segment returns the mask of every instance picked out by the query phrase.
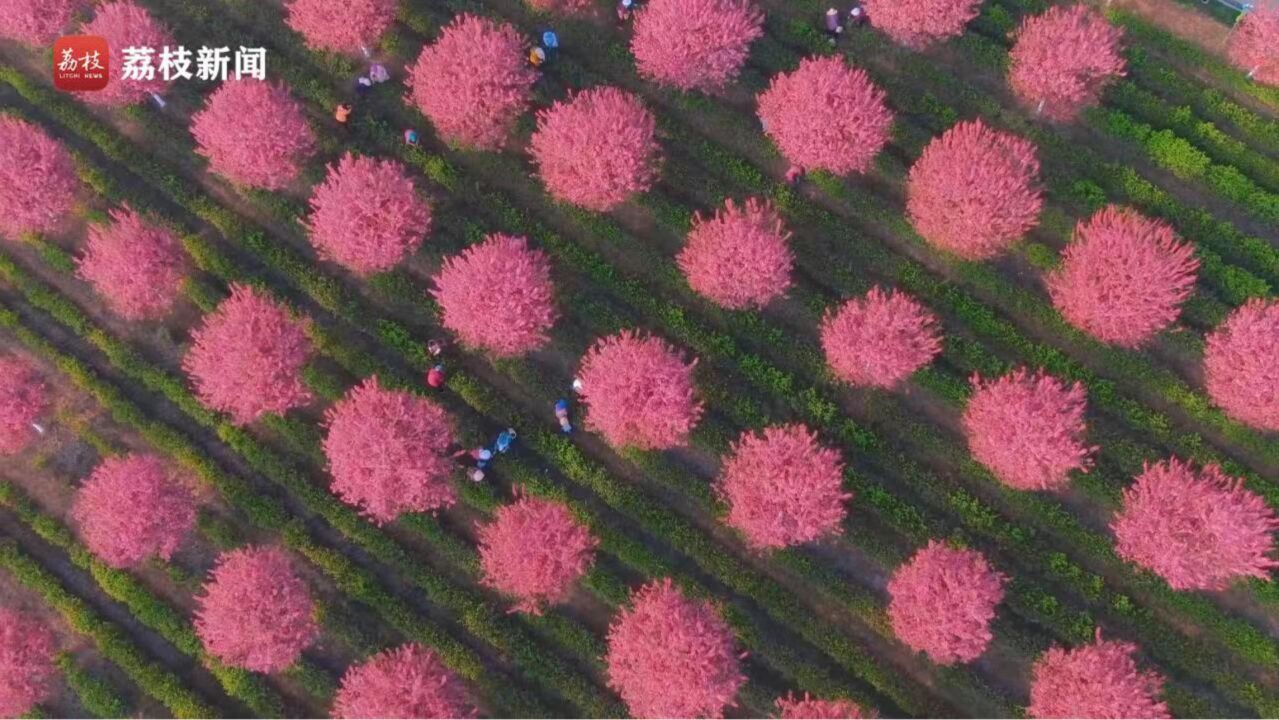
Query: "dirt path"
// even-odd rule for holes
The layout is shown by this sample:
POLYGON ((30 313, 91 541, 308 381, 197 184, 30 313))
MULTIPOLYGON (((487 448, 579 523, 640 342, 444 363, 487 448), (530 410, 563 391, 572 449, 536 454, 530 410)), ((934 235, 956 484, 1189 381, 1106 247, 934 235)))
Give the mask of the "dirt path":
POLYGON ((1193 43, 1209 53, 1224 56, 1227 42, 1231 28, 1200 10, 1169 0, 1110 0, 1102 5, 1109 5, 1137 13, 1150 22, 1165 30, 1193 43))

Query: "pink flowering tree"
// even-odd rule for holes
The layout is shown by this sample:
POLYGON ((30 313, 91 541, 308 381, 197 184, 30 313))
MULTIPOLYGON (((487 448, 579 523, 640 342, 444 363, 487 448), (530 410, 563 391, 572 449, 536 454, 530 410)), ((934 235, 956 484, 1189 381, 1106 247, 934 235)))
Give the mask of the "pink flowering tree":
POLYGON ((512 131, 517 118, 530 104, 533 83, 538 77, 525 58, 526 42, 514 27, 463 13, 444 28, 435 43, 426 46, 409 72, 410 101, 425 115, 445 142, 462 147, 481 150, 499 150, 512 131))
POLYGON ((875 27, 885 32, 897 43, 916 50, 922 50, 935 43, 963 34, 966 24, 977 16, 981 4, 980 0, 864 0, 864 6, 875 27))
POLYGON ((1193 291, 1198 263, 1192 245, 1182 242, 1170 225, 1112 205, 1104 208, 1076 227, 1073 239, 1063 252, 1061 265, 1047 277, 1047 286, 1054 305, 1068 323, 1104 342, 1135 349, 1172 323, 1179 317, 1181 305, 1193 291))
POLYGON ((117 568, 134 567, 153 557, 169 560, 195 524, 197 510, 195 498, 186 480, 156 456, 148 454, 130 454, 125 456, 108 458, 99 464, 77 492, 71 511, 71 516, 86 546, 108 565, 117 568))
POLYGON ((941 339, 938 321, 934 315, 921 304, 906 294, 874 287, 864 296, 848 300, 837 309, 827 313, 821 324, 821 342, 829 367, 837 378, 852 385, 891 388, 930 362, 941 350, 941 339))
POLYGON ((724 709, 734 703, 738 691, 745 681, 731 630, 709 602, 689 600, 668 578, 651 582, 633 593, 629 606, 619 612, 609 630, 607 654, 605 660, 609 686, 618 692, 633 718, 654 718, 721 717, 724 709))
POLYGON ((1027 714, 1035 718, 1171 718, 1167 705, 1158 699, 1163 687, 1163 678, 1155 672, 1141 670, 1133 657, 1138 648, 1135 644, 1103 639, 1098 629, 1095 642, 1072 650, 1056 647, 1051 648, 1035 662, 1027 714))
POLYGON ((51 44, 55 39, 64 34, 76 14, 87 6, 85 0, 3 0, 0 4, 0 37, 35 46, 43 46, 51 44))
POLYGON ((291 666, 320 633, 315 618, 315 604, 306 583, 296 575, 289 557, 283 550, 267 547, 247 547, 221 554, 197 601, 195 629, 207 652, 227 665, 263 673, 277 672, 291 666))
POLYGON ((347 503, 359 507, 363 513, 379 524, 390 522, 403 513, 432 511, 453 505, 457 493, 448 479, 453 466, 446 449, 455 441, 452 423, 445 410, 431 400, 403 391, 385 390, 374 376, 348 392, 346 396, 326 412, 327 433, 323 446, 333 479, 331 489, 347 503))
POLYGON ((1051 7, 1044 13, 1026 18, 1015 34, 1015 44, 1010 53, 1009 79, 1013 92, 1023 104, 1052 121, 1065 122, 1074 119, 1082 109, 1097 104, 1102 90, 1116 78, 1125 74, 1126 64, 1119 47, 1123 32, 1094 10, 1081 3, 1067 6, 1061 5, 1051 7))
POLYGON ((781 217, 769 202, 751 198, 743 205, 737 205, 730 199, 709 219, 695 213, 686 244, 676 259, 691 288, 718 305, 731 309, 759 308, 785 293, 790 286, 793 257, 788 241, 790 234, 784 227, 781 217))
POLYGON ((127 47, 155 47, 157 55, 164 46, 176 47, 177 43, 168 28, 157 20, 144 8, 132 0, 115 0, 98 6, 92 20, 83 26, 79 34, 100 36, 106 39, 110 50, 109 84, 102 90, 77 94, 80 100, 94 105, 119 106, 134 104, 153 94, 163 94, 168 84, 159 72, 154 73, 154 78, 149 80, 124 80, 121 75, 124 64, 123 49, 127 47))
POLYGON ((907 187, 907 212, 914 229, 932 245, 968 260, 986 260, 1002 253, 1034 227, 1043 204, 1042 189, 1038 181, 1040 167, 1033 144, 1025 139, 989 128, 980 120, 958 123, 928 144, 909 172, 907 187))
POLYGON ((1217 465, 1210 465, 1198 470, 1174 458, 1146 467, 1125 492, 1123 506, 1110 525, 1117 538, 1116 552, 1122 557, 1159 575, 1175 590, 1222 590, 1239 577, 1267 578, 1269 570, 1279 565, 1271 556, 1275 549, 1274 533, 1279 527, 1279 521, 1264 498, 1244 488, 1242 480, 1225 475, 1217 465))
POLYGON ((431 214, 428 204, 419 196, 405 167, 396 161, 354 156, 348 153, 328 169, 326 179, 314 188, 310 201, 311 214, 306 223, 311 243, 321 258, 338 264, 361 277, 391 269, 419 248, 430 228, 431 214))
POLYGON ((1007 486, 1020 490, 1035 491, 1063 490, 1068 484, 1070 471, 1088 471, 1095 448, 1085 444, 1086 392, 1079 382, 1069 385, 1041 371, 1033 374, 1021 369, 991 381, 973 377, 974 390, 963 417, 963 427, 972 456, 1007 486))
POLYGON ((1240 17, 1230 36, 1227 47, 1227 58, 1238 68, 1248 73, 1249 77, 1260 83, 1279 87, 1279 6, 1260 6, 1252 9, 1240 17))
POLYGON ((306 162, 316 152, 316 141, 302 108, 284 86, 251 79, 225 81, 208 98, 203 108, 192 117, 191 132, 197 144, 196 152, 208 159, 210 170, 237 185, 270 190, 283 189, 298 178, 306 162))
POLYGON ((797 697, 792 694, 776 699, 779 716, 782 720, 858 720, 878 717, 875 713, 864 710, 857 704, 849 700, 822 700, 811 698, 807 692, 801 697, 797 697))
POLYGON ((31 617, 10 608, 0 607, 0 717, 16 718, 25 715, 38 703, 52 696, 57 672, 55 661, 56 641, 51 631, 42 623, 31 617))
POLYGON ((806 543, 837 532, 846 514, 845 503, 853 496, 842 489, 843 464, 837 450, 822 446, 813 432, 800 424, 765 428, 761 434, 746 432, 734 443, 717 480, 716 493, 730 508, 725 522, 744 534, 749 544, 758 549, 780 548, 806 543))
POLYGON ((764 14, 749 0, 649 0, 635 13, 633 33, 630 46, 640 75, 655 82, 684 90, 718 91, 735 80, 749 53, 749 45, 763 34, 764 14))
POLYGON ((593 0, 526 0, 529 6, 535 10, 559 15, 572 16, 589 16, 599 5, 593 0))
POLYGON ((393 24, 398 0, 343 0, 339 3, 328 0, 289 0, 286 5, 288 26, 302 35, 308 47, 313 49, 345 53, 368 50, 393 24))
POLYGON ((1207 337, 1203 361, 1206 388, 1211 400, 1233 419, 1266 431, 1279 431, 1279 302, 1253 299, 1234 311, 1207 337))
POLYGON ((0 456, 16 454, 26 448, 37 434, 33 425, 45 411, 49 404, 45 386, 35 366, 23 359, 12 356, 0 356, 0 456))
POLYGON ((576 94, 538 113, 537 127, 531 139, 529 150, 538 167, 539 174, 549 194, 558 200, 601 212, 610 210, 634 195, 648 190, 656 180, 659 161, 659 148, 655 139, 656 124, 653 116, 636 96, 613 87, 596 87, 576 94))
POLYGON ((557 319, 549 259, 543 251, 529 247, 526 238, 493 233, 457 255, 448 258, 433 279, 432 295, 440 305, 443 325, 456 334, 463 345, 502 357, 515 357, 542 347, 549 339, 549 331, 557 319))
POLYGON ((809 170, 824 170, 836 175, 865 172, 870 170, 873 159, 889 141, 893 116, 885 102, 885 93, 873 83, 864 69, 850 67, 839 57, 805 58, 794 72, 775 75, 767 89, 758 96, 758 114, 767 134, 792 165, 809 170))
POLYGON ((476 707, 462 679, 445 665, 434 651, 415 643, 410 643, 374 655, 363 662, 350 666, 344 674, 334 700, 331 717, 355 720, 370 718, 473 718, 478 716, 476 707))
POLYGON ((184 253, 180 241, 171 230, 151 223, 127 205, 110 211, 111 223, 91 226, 78 265, 78 276, 91 284, 113 312, 128 320, 135 321, 157 319, 167 314, 180 295, 185 275, 184 253))
POLYGON ((990 567, 981 553, 973 550, 951 548, 934 540, 895 571, 888 585, 890 600, 888 612, 895 636, 910 648, 928 655, 934 663, 948 665, 975 660, 984 652, 993 637, 990 626, 996 614, 996 606, 1003 600, 1006 578, 990 567))
POLYGON ((6 240, 15 241, 25 233, 47 233, 56 229, 73 208, 79 184, 73 159, 63 146, 52 138, 40 127, 8 115, 0 115, 0 233, 6 240))
POLYGON ((543 607, 561 602, 566 599, 573 586, 591 566, 598 543, 587 528, 578 522, 563 504, 540 499, 524 497, 497 510, 492 521, 479 529, 479 551, 484 584, 518 600, 515 610, 539 615, 543 607))
POLYGON ((631 330, 601 339, 585 354, 578 377, 583 381, 582 400, 587 409, 586 426, 603 435, 608 443, 617 448, 629 446, 648 450, 672 448, 684 444, 702 415, 703 407, 697 396, 693 375, 696 360, 687 363, 680 352, 660 338, 642 335, 631 330))
POLYGON ((229 413, 236 424, 247 425, 267 413, 282 413, 308 403, 312 397, 302 380, 302 371, 314 350, 306 333, 306 321, 294 318, 288 310, 254 288, 237 284, 231 286, 231 295, 209 314, 192 334, 192 346, 182 364, 192 381, 197 395, 203 404, 212 409, 229 413))

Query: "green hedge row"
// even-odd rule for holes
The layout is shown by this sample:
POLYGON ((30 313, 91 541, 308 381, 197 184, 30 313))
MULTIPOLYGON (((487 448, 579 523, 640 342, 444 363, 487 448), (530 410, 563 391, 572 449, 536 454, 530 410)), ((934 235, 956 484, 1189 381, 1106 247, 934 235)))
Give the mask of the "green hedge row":
POLYGON ((1143 48, 1134 48, 1127 52, 1130 78, 1145 90, 1160 95, 1173 105, 1190 107, 1197 114, 1218 124, 1231 127, 1251 144, 1272 155, 1279 153, 1279 120, 1265 117, 1231 100, 1214 88, 1208 87, 1178 72, 1143 48))
MULTIPOLYGON (((185 686, 179 678, 159 664, 148 659, 143 651, 119 627, 100 617, 85 601, 69 592, 56 578, 20 549, 12 539, 0 540, 0 567, 4 567, 23 585, 41 596, 48 605, 55 610, 72 629, 92 640, 101 656, 117 665, 145 692, 179 718, 201 718, 222 717, 218 710, 185 686)), ((8 318, 0 317, 1 322, 8 318)))
POLYGON ((83 709, 93 717, 100 718, 123 718, 130 712, 128 706, 112 685, 105 680, 94 675, 78 665, 70 653, 65 651, 58 654, 56 661, 65 683, 75 695, 83 709))
POLYGON ((112 568, 99 560, 78 542, 73 533, 54 518, 44 514, 13 484, 0 481, 0 506, 6 507, 46 542, 64 552, 73 564, 89 574, 106 595, 126 607, 142 624, 156 632, 182 653, 197 659, 217 679, 229 696, 244 702, 253 712, 266 717, 278 717, 284 715, 284 702, 262 677, 238 668, 227 667, 206 653, 190 622, 182 613, 153 594, 137 578, 125 571, 112 568))

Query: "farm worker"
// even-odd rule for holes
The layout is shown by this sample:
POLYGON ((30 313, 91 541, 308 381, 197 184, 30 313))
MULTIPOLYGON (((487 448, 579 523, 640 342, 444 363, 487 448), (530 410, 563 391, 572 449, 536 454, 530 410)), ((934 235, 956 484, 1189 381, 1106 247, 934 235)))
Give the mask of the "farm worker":
POLYGON ((417 147, 419 144, 419 136, 416 130, 412 129, 406 129, 404 133, 404 139, 406 144, 413 147, 417 147))
POLYGON ((568 402, 564 399, 560 399, 555 404, 554 409, 555 415, 563 432, 567 434, 572 432, 572 426, 569 419, 568 407, 568 402))
POLYGON ((791 165, 785 173, 785 181, 787 184, 794 185, 801 178, 804 173, 803 169, 796 165, 791 165))
POLYGON ((866 23, 867 17, 865 10, 859 5, 854 5, 850 10, 848 16, 848 23, 854 27, 858 27, 866 23))
POLYGON ((335 108, 334 117, 337 122, 343 126, 347 126, 352 110, 352 106, 347 103, 342 103, 335 108))
POLYGON ((547 54, 548 59, 553 58, 559 46, 557 34, 552 30, 548 29, 543 32, 541 36, 541 45, 547 54))
POLYGON ((369 77, 362 76, 357 79, 355 85, 355 90, 358 97, 362 98, 367 95, 372 86, 372 82, 369 77))
POLYGON ((476 483, 479 483, 483 481, 485 477, 485 472, 479 468, 474 468, 469 471, 468 476, 470 480, 476 483))
POLYGON ((831 45, 835 44, 839 36, 843 32, 843 28, 840 22, 839 12, 836 8, 832 7, 825 12, 824 23, 825 31, 828 36, 831 45))
POLYGON ((535 68, 538 68, 544 64, 546 60, 546 52, 542 47, 538 46, 531 49, 528 58, 530 65, 535 68))
POLYGON ((630 19, 634 6, 634 0, 619 0, 617 7, 617 15, 620 22, 624 22, 630 19))
POLYGON ((441 388, 445 379, 444 369, 442 364, 437 364, 430 368, 427 374, 426 379, 428 385, 433 388, 441 388))
MULTIPOLYGON (((436 339, 429 339, 426 346, 429 354, 433 357, 439 357, 443 350, 443 343, 436 339)), ((414 133, 414 134, 416 138, 416 133, 414 133)))
POLYGON ((495 442, 495 450, 499 453, 505 454, 510 448, 517 437, 516 431, 511 427, 499 434, 495 442))
POLYGON ((572 389, 574 393, 579 395, 583 392, 584 386, 583 382, 579 377, 575 377, 572 382, 572 389))
POLYGON ((389 80, 390 78, 388 71, 381 63, 375 63, 370 66, 369 77, 374 84, 380 84, 389 80))

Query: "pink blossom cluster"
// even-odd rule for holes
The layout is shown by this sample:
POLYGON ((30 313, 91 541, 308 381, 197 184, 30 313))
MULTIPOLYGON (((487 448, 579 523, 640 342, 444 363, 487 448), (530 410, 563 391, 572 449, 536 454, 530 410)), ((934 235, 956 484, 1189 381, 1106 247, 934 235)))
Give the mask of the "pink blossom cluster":
POLYGON ((836 377, 852 385, 891 388, 930 362, 941 350, 941 338, 937 319, 929 310, 912 298, 895 290, 887 291, 875 286, 864 296, 851 299, 826 314, 821 324, 821 343, 829 366, 836 377))
POLYGON ((197 144, 196 152, 207 159, 212 172, 238 185, 269 190, 281 190, 298 178, 305 164, 316 152, 316 139, 301 106, 283 85, 253 79, 228 80, 208 97, 203 108, 192 117, 191 132, 197 144))
POLYGON ((702 415, 703 407, 696 393, 693 376, 696 360, 687 363, 677 350, 660 338, 642 335, 632 330, 601 339, 588 351, 582 361, 579 376, 583 383, 582 400, 587 409, 586 425, 602 434, 609 444, 617 448, 630 446, 642 449, 667 449, 684 444, 702 415))
POLYGON ((531 102, 531 88, 538 75, 527 65, 525 41, 513 26, 462 13, 444 28, 435 42, 424 47, 409 73, 410 100, 426 116, 444 141, 458 146, 482 150, 497 150, 503 145, 513 129, 516 119, 531 102))
POLYGON ((1279 302, 1253 299, 1235 310, 1207 337, 1203 361, 1206 389, 1212 401, 1234 419, 1265 431, 1279 431, 1279 302))
POLYGON ((1279 6, 1258 5, 1240 17, 1230 36, 1227 47, 1227 57, 1235 66, 1244 71, 1256 82, 1279 87, 1279 6))
POLYGON ((79 185, 74 161, 65 148, 38 126, 8 115, 0 115, 0 233, 6 240, 15 241, 25 233, 46 233, 55 230, 72 210, 79 185))
POLYGON ((654 580, 633 593, 629 606, 620 611, 609 630, 606 669, 609 685, 618 692, 633 718, 657 718, 722 717, 724 709, 734 703, 738 691, 745 681, 731 630, 708 602, 688 599, 669 579, 654 580))
POLYGON ((837 532, 846 514, 845 504, 853 496, 843 490, 843 464, 838 451, 821 445, 813 431, 800 425, 766 427, 760 434, 746 432, 734 443, 717 480, 716 493, 730 507, 726 522, 743 533, 752 546, 760 549, 785 547, 806 543, 837 532))
POLYGON ((592 564, 598 542, 586 527, 578 523, 564 504, 524 496, 511 504, 500 507, 494 514, 493 520, 479 529, 479 551, 484 584, 517 599, 516 610, 539 615, 543 607, 563 601, 576 583, 592 564))
POLYGON ((452 505, 456 500, 456 491, 448 479, 453 465, 446 452, 455 439, 451 421, 445 410, 431 400, 407 392, 381 388, 375 375, 353 388, 325 414, 327 432, 323 447, 333 479, 331 487, 334 493, 379 524, 393 521, 402 513, 432 511, 452 505))
POLYGON ((161 94, 168 86, 160 72, 152 80, 122 80, 122 71, 124 64, 123 49, 127 47, 155 47, 157 54, 163 47, 177 45, 169 28, 154 18, 149 11, 132 0, 114 0, 97 6, 93 20, 83 26, 79 34, 99 36, 107 40, 109 48, 109 82, 105 88, 92 92, 81 93, 78 98, 93 105, 120 106, 134 104, 153 94, 161 94))
POLYGON ((686 244, 676 259, 691 288, 717 304, 730 309, 758 308, 783 295, 790 286, 794 259, 788 241, 790 234, 784 227, 781 217, 771 203, 750 197, 742 206, 729 199, 710 219, 696 213, 686 244))
POLYGON ((1076 226, 1073 239, 1063 252, 1061 265, 1047 277, 1047 286, 1054 305, 1068 323, 1104 342, 1128 348, 1138 347, 1177 319, 1182 304, 1193 291, 1198 265, 1193 246, 1180 240, 1173 229, 1164 222, 1147 218, 1133 211, 1110 205, 1076 226))
POLYGON ((45 386, 36 367, 28 361, 14 356, 0 356, 0 456, 16 454, 26 448, 37 435, 32 425, 48 407, 49 403, 45 386))
POLYGON ((778 717, 784 720, 858 720, 878 717, 875 713, 864 710, 857 704, 849 700, 821 700, 812 698, 805 692, 801 698, 791 694, 777 699, 776 703, 779 713, 778 717))
POLYGON ((108 565, 118 568, 135 567, 151 557, 169 560, 195 524, 197 512, 196 500, 187 481, 157 456, 149 454, 131 454, 104 459, 95 469, 77 492, 70 514, 86 546, 108 565))
POLYGON ((578 93, 539 112, 536 129, 530 141, 529 150, 548 193, 556 199, 599 212, 611 210, 634 195, 648 190, 656 180, 659 162, 659 149, 655 139, 656 119, 635 95, 613 87, 596 87, 578 93))
POLYGON ((929 143, 909 172, 907 187, 907 212, 914 229, 931 244, 968 260, 986 260, 1002 253, 1034 227, 1043 204, 1042 189, 1038 181, 1040 167, 1033 144, 1023 138, 991 129, 980 120, 957 124, 929 143))
POLYGON ((328 0, 291 0, 286 4, 287 12, 286 23, 293 29, 303 35, 308 46, 313 49, 348 53, 370 48, 394 23, 397 0, 343 0, 339 3, 328 0))
POLYGON ((3 0, 0 4, 0 37, 36 46, 48 45, 64 33, 76 14, 86 7, 85 0, 3 0))
POLYGON ((195 629, 207 652, 227 665, 265 673, 281 671, 292 665, 319 634, 319 627, 315 619, 315 606, 306 583, 295 572, 288 555, 280 549, 267 547, 247 547, 222 553, 197 599, 195 629))
POLYGON ((355 720, 370 718, 473 718, 478 716, 476 707, 462 679, 445 665, 434 651, 415 643, 409 643, 374 655, 363 662, 350 666, 344 674, 334 700, 331 717, 355 720))
POLYGON ((130 321, 158 319, 169 312, 180 295, 185 277, 184 256, 180 241, 170 229, 153 224, 127 205, 110 211, 110 224, 91 226, 78 266, 78 276, 91 284, 115 313, 130 321))
POLYGON ((1141 670, 1133 657, 1138 647, 1131 643, 1103 639, 1098 628, 1096 642, 1071 650, 1054 646, 1035 662, 1027 714, 1034 718, 1171 718, 1167 705, 1158 699, 1163 687, 1163 678, 1155 672, 1141 670))
POLYGON ((864 0, 864 6, 875 27, 883 31, 899 44, 918 50, 922 50, 933 44, 962 34, 966 24, 977 16, 981 4, 980 0, 864 0))
POLYGON ((963 415, 963 426, 973 457, 1011 488, 1030 491, 1061 490, 1068 485, 1070 471, 1086 471, 1092 463, 1090 457, 1097 448, 1088 446, 1085 441, 1086 393, 1080 382, 1068 385, 1043 372, 1030 373, 1022 369, 990 381, 973 378, 974 392, 963 415))
POLYGON ((766 132, 791 164, 809 170, 825 170, 837 175, 868 172, 874 158, 889 141, 893 116, 885 103, 886 96, 863 69, 850 67, 839 57, 805 58, 794 72, 775 75, 767 89, 758 95, 758 113, 766 132))
POLYGON ((231 294, 192 332, 192 345, 182 364, 191 378, 198 398, 209 408, 229 413, 236 424, 247 425, 267 413, 282 413, 310 402, 312 396, 303 382, 302 371, 312 355, 313 347, 306 333, 306 322, 294 318, 287 309, 252 287, 236 284, 231 286, 231 294))
POLYGON ((946 665, 972 661, 983 653, 993 637, 990 626, 996 614, 996 606, 1003 600, 1006 577, 994 570, 980 553, 973 550, 952 548, 933 540, 894 573, 888 585, 891 598, 888 613, 895 634, 906 646, 925 653, 936 663, 946 665))
POLYGON ((358 275, 365 276, 391 269, 419 248, 430 228, 431 214, 428 204, 419 196, 405 167, 396 161, 357 156, 347 153, 335 164, 330 166, 325 180, 314 188, 310 200, 311 214, 305 224, 312 245, 322 259, 335 262, 358 275))
POLYGON ((52 694, 57 671, 55 661, 56 639, 46 626, 32 617, 7 607, 0 607, 0 717, 16 718, 24 715, 52 694))
POLYGON ((1225 475, 1218 466, 1210 465, 1199 470, 1174 458, 1147 466, 1124 493, 1123 506, 1112 522, 1118 555, 1163 577, 1174 590, 1222 590, 1239 577, 1267 578, 1270 570, 1279 564, 1272 556, 1275 549, 1274 533, 1279 527, 1279 520, 1264 498, 1244 488, 1242 480, 1225 475))
POLYGON ((639 73, 648 79, 684 90, 717 91, 733 81, 746 61, 751 43, 762 36, 764 16, 751 0, 651 0, 641 5, 633 20, 634 29, 630 45, 639 73))
POLYGON ((1051 6, 1045 13, 1026 18, 1016 33, 1016 42, 1010 53, 1009 80, 1015 95, 1026 105, 1051 120, 1061 122, 1070 121, 1084 108, 1097 104, 1102 90, 1114 79, 1125 74, 1126 63, 1120 49, 1121 30, 1085 4, 1051 6))
POLYGON ((516 357, 542 347, 549 339, 549 331, 557 319, 550 262, 545 252, 529 247, 525 237, 493 234, 459 254, 445 259, 443 266, 434 277, 432 294, 440 306, 443 325, 456 334, 463 345, 502 357, 516 357))

